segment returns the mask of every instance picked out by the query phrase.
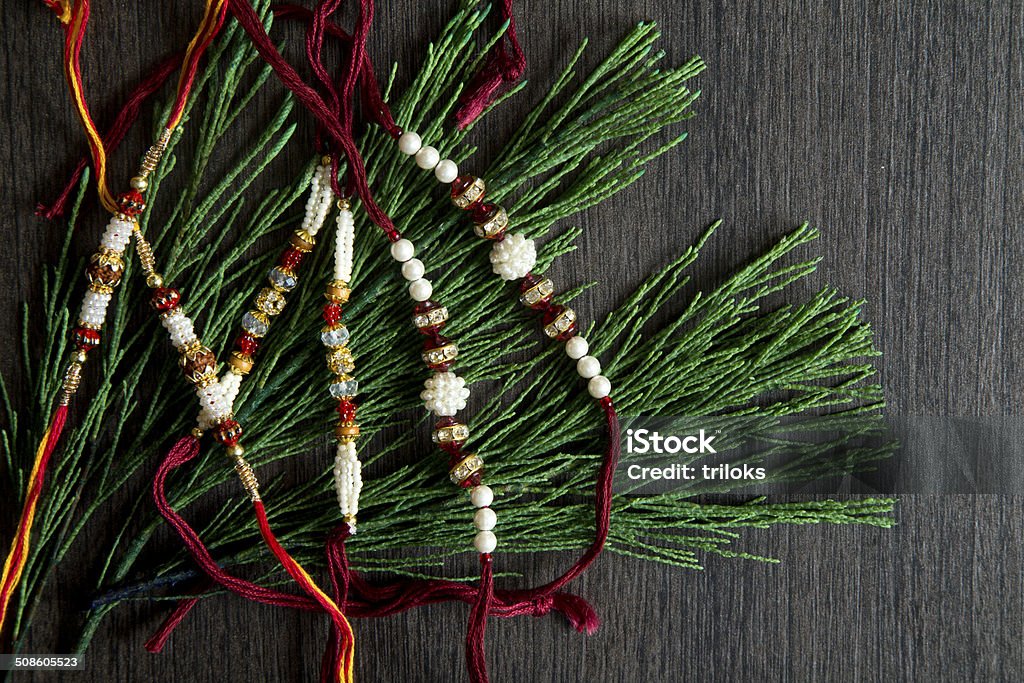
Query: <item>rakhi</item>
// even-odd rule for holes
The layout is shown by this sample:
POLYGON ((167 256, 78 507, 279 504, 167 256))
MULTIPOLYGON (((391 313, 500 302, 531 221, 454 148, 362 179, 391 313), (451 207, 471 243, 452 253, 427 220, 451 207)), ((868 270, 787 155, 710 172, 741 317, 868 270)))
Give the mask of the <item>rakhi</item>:
POLYGON ((113 215, 86 270, 89 287, 83 299, 77 324, 71 335, 75 349, 67 366, 58 397, 58 406, 53 413, 36 452, 15 537, 5 561, 0 587, 0 631, 5 623, 11 598, 19 583, 30 549, 31 531, 48 464, 65 426, 68 409, 80 386, 82 369, 90 351, 100 344, 100 333, 115 289, 122 278, 124 267, 123 253, 134 232, 141 235, 135 218, 145 209, 143 194, 148 186, 147 177, 154 171, 183 115, 201 57, 223 23, 227 5, 226 0, 207 0, 203 19, 184 55, 172 109, 167 122, 156 143, 149 148, 136 175, 131 180, 131 190, 115 198, 107 186, 105 144, 97 130, 85 101, 79 58, 89 14, 89 0, 43 0, 65 26, 65 41, 63 67, 76 109, 86 133, 94 165, 98 193, 102 205, 113 215))
MULTIPOLYGON (((325 132, 341 147, 347 157, 355 188, 374 223, 381 227, 392 242, 392 255, 402 263, 413 260, 415 250, 412 244, 402 239, 390 219, 374 202, 366 181, 362 160, 350 133, 329 115, 329 108, 314 90, 305 84, 292 67, 283 59, 250 6, 243 0, 231 0, 232 11, 264 59, 271 65, 282 81, 315 116, 325 132)), ((597 527, 595 540, 577 562, 561 576, 539 588, 516 593, 536 600, 551 599, 555 592, 586 569, 600 553, 607 537, 611 504, 611 482, 619 451, 617 415, 609 395, 611 383, 599 373, 599 364, 588 384, 605 413, 609 431, 608 447, 597 481, 595 506, 597 527)), ((491 529, 479 529, 474 544, 481 553, 481 582, 471 616, 467 640, 467 665, 474 680, 487 680, 483 646, 484 627, 493 602, 493 578, 490 553, 497 544, 491 529)), ((519 235, 498 251, 494 266, 514 278, 528 276, 536 257, 532 242, 519 235)), ((465 387, 455 375, 442 370, 429 380, 422 397, 429 408, 439 406, 446 412, 464 398, 465 387)), ((551 303, 552 292, 540 296, 536 302, 545 312, 545 327, 550 336, 567 340, 574 336, 577 327, 574 312, 560 305, 551 303)), ((482 472, 482 460, 467 454, 452 466, 450 472, 460 484, 477 485, 477 475, 482 472)), ((413 265, 409 275, 411 296, 424 305, 421 310, 429 313, 426 303, 432 294, 430 283, 422 278, 419 265, 413 265)), ((452 162, 431 156, 430 161, 440 181, 452 182, 458 177, 457 166, 452 162)), ((372 2, 364 0, 355 34, 364 40, 372 14, 372 2)), ((401 132, 391 119, 385 104, 381 101, 376 105, 382 127, 397 139, 401 132)), ((571 343, 569 352, 588 359, 577 367, 591 371, 597 359, 586 355, 585 340, 571 343)), ((355 45, 353 63, 358 65, 368 60, 364 47, 355 45)), ((550 280, 541 279, 530 299, 550 286, 550 280)), ((596 625, 589 619, 584 627, 589 631, 596 625)), ((373 589, 363 583, 362 588, 372 595, 373 589)), ((462 453, 454 441, 452 448, 462 453)))
MULTIPOLYGON (((344 661, 338 665, 339 677, 351 681, 352 648, 351 629, 343 613, 279 543, 271 530, 259 492, 256 477, 244 456, 244 449, 239 441, 242 429, 228 412, 243 373, 236 362, 222 384, 216 375, 216 356, 200 342, 190 319, 181 311, 179 291, 165 286, 162 276, 157 272, 155 255, 136 221, 145 208, 143 194, 148 187, 147 175, 154 171, 170 140, 170 136, 184 114, 185 100, 198 67, 198 59, 221 27, 226 13, 226 0, 208 0, 201 29, 189 46, 179 82, 179 94, 164 131, 145 157, 140 173, 131 180, 132 190, 114 200, 105 184, 105 148, 86 105, 78 61, 89 11, 89 0, 79 0, 67 13, 66 69, 68 83, 89 141, 102 203, 115 215, 104 238, 104 247, 114 252, 96 273, 90 272, 93 288, 87 293, 81 317, 84 324, 74 333, 80 352, 73 360, 64 386, 77 388, 85 347, 95 346, 113 287, 124 272, 121 256, 129 240, 134 236, 136 253, 153 294, 151 301, 180 356, 179 363, 188 381, 194 385, 201 403, 200 424, 212 426, 217 440, 226 446, 245 489, 249 493, 264 541, 292 578, 330 614, 336 628, 346 637, 346 650, 340 654, 344 661)), ((271 275, 271 287, 265 289, 257 299, 257 309, 245 318, 251 330, 265 329, 271 316, 283 309, 285 285, 277 275, 289 276, 277 268, 271 275)), ((189 460, 198 453, 199 428, 177 442, 164 461, 189 460)), ((305 228, 291 237, 292 244, 300 251, 310 251, 315 241, 305 228)), ((39 451, 48 459, 54 438, 48 435, 39 451)), ((322 212, 318 202, 314 216, 322 223, 330 206, 329 200, 322 212)), ((62 400, 62 411, 56 415, 62 427, 67 403, 62 400)), ((316 203, 322 198, 318 190, 316 203)))
MULTIPOLYGON (((181 366, 187 379, 195 385, 201 406, 196 429, 173 446, 161 464, 154 479, 153 490, 159 512, 181 536, 194 559, 209 576, 222 585, 245 598, 286 606, 295 606, 292 598, 229 576, 216 563, 195 532, 166 499, 166 481, 170 472, 199 455, 198 443, 204 431, 211 430, 216 440, 224 446, 253 505, 264 541, 292 577, 331 617, 341 643, 334 668, 334 680, 352 681, 355 645, 351 627, 342 611, 278 542, 270 527, 259 491, 258 479, 244 456, 245 450, 241 442, 242 428, 233 416, 233 404, 243 378, 253 369, 260 340, 268 333, 273 319, 282 313, 287 303, 286 294, 298 284, 298 269, 304 258, 313 248, 333 202, 331 159, 325 157, 311 178, 309 194, 301 227, 289 237, 290 245, 267 274, 267 284, 256 296, 253 308, 244 314, 239 335, 228 361, 229 368, 220 379, 216 374, 216 358, 211 350, 201 345, 194 332, 192 321, 180 308, 181 296, 175 289, 160 287, 153 291, 152 303, 181 357, 181 366)), ((185 610, 172 615, 172 623, 146 644, 149 651, 159 651, 171 630, 184 615, 185 610)), ((333 330, 331 339, 347 338, 347 330, 333 330)), ((324 331, 325 343, 330 335, 324 331)))

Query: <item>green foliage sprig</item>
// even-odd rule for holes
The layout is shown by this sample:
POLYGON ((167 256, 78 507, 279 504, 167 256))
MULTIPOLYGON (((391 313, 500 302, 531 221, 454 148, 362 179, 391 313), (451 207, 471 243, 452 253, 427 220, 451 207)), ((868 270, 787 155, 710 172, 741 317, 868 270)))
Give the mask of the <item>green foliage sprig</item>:
MULTIPOLYGON (((829 288, 789 306, 769 307, 765 299, 813 273, 817 260, 790 261, 818 232, 803 225, 708 292, 684 297, 688 270, 717 226, 711 226, 692 246, 653 275, 586 334, 594 353, 605 355, 621 413, 630 414, 787 415, 806 411, 861 412, 879 410, 883 398, 867 358, 876 354, 859 306, 829 288)), ((533 321, 514 300, 512 286, 496 286, 485 254, 428 176, 401 160, 387 135, 371 130, 361 142, 376 195, 401 229, 428 255, 435 287, 454 314, 449 331, 460 343, 460 372, 475 388, 488 388, 489 399, 474 413, 472 447, 487 456, 490 482, 502 500, 502 548, 512 552, 575 550, 590 542, 593 508, 587 496, 604 446, 600 415, 567 376, 559 351, 540 342, 533 321)), ((311 169, 253 201, 250 189, 294 135, 289 97, 225 173, 211 171, 225 134, 250 108, 269 75, 237 27, 231 25, 212 51, 186 128, 198 130, 189 168, 180 168, 176 136, 150 191, 151 218, 144 224, 169 279, 182 289, 205 343, 223 351, 272 257, 261 245, 293 224, 311 169), (158 182, 174 170, 186 177, 185 188, 168 207, 158 182)), ((678 129, 698 96, 686 84, 705 67, 699 58, 667 67, 653 24, 640 24, 584 79, 577 75, 586 42, 486 170, 490 197, 505 204, 516 229, 545 242, 537 271, 573 248, 582 229, 555 225, 640 180, 647 163, 685 140, 678 129)), ((357 209, 356 295, 346 310, 364 402, 360 410, 366 478, 359 534, 349 545, 356 568, 422 575, 464 549, 471 529, 436 457, 402 458, 430 429, 417 405, 423 374, 408 317, 407 298, 378 233, 357 209), (421 551, 399 557, 379 552, 415 548, 421 551)), ((153 321, 132 325, 148 294, 129 268, 105 336, 99 371, 85 382, 81 403, 41 504, 31 556, 13 627, 23 637, 43 584, 98 512, 131 482, 147 478, 170 441, 190 428, 195 406, 153 321)), ((305 562, 318 563, 325 533, 337 522, 326 454, 333 407, 318 386, 327 379, 317 335, 320 286, 331 250, 327 243, 314 254, 236 404, 252 463, 263 473, 273 461, 302 458, 322 463, 317 478, 264 486, 272 521, 290 549, 305 562)), ((695 569, 702 555, 753 558, 729 547, 743 529, 819 522, 889 525, 890 500, 707 504, 680 493, 615 499, 609 551, 695 569)), ((25 337, 24 362, 34 399, 20 410, 3 387, 7 424, 0 437, 13 488, 21 490, 30 456, 59 383, 80 264, 70 257, 70 236, 42 287, 42 346, 25 337)), ((430 47, 419 74, 392 103, 396 119, 460 162, 475 153, 464 131, 448 130, 446 120, 482 53, 476 47, 487 10, 462 7, 430 47)), ((84 650, 102 618, 122 600, 153 597, 153 589, 177 586, 192 576, 190 560, 179 550, 154 561, 143 557, 161 523, 148 503, 148 488, 132 502, 122 499, 124 523, 102 555, 94 602, 77 649, 84 650)), ((236 570, 267 565, 250 512, 222 457, 204 457, 174 479, 170 499, 181 510, 215 490, 226 502, 199 527, 213 554, 236 570)), ((26 306, 26 330, 37 319, 26 306)), ((570 301, 585 287, 560 296, 570 301)))

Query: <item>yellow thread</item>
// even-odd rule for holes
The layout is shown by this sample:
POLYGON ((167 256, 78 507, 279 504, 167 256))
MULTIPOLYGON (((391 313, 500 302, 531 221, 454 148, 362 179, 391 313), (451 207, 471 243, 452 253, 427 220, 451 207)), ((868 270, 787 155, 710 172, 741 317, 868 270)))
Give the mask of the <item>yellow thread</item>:
MULTIPOLYGON (((1 632, 7 615, 9 602, 14 592, 14 587, 19 583, 30 548, 31 533, 38 497, 24 512, 25 522, 22 526, 24 537, 24 546, 17 565, 14 564, 14 551, 18 544, 18 538, 16 538, 6 559, 0 586, 12 585, 11 590, 0 596, 0 630, 1 632)), ((37 450, 31 472, 28 481, 30 490, 36 480, 43 456, 50 438, 52 427, 52 422, 43 435, 37 450)))

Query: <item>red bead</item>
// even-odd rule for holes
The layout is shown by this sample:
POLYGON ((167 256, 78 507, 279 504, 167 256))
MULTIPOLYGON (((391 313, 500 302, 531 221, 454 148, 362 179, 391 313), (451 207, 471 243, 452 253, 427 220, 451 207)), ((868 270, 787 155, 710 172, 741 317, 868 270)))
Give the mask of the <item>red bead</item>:
POLYGON ((228 447, 237 445, 242 435, 242 429, 237 421, 228 419, 217 425, 214 432, 214 439, 228 447))
POLYGON ((451 193, 453 197, 460 195, 473 184, 476 179, 473 175, 464 174, 457 177, 451 184, 451 193))
POLYGON ((293 271, 300 266, 305 254, 301 251, 293 247, 289 247, 282 254, 279 260, 279 265, 282 267, 293 271))
POLYGON ((461 442, 450 441, 438 444, 439 448, 454 458, 458 462, 464 457, 461 453, 461 442))
POLYGON ((434 331, 430 338, 425 341, 423 346, 424 350, 422 356, 424 361, 431 370, 438 371, 445 371, 454 366, 457 352, 457 347, 452 344, 451 340, 441 335, 434 331))
POLYGON ((328 325, 333 325, 341 321, 342 315, 342 305, 332 302, 326 304, 323 309, 323 318, 328 325))
POLYGON ((491 220, 498 212, 500 208, 497 204, 480 202, 476 204, 472 211, 471 218, 475 224, 484 224, 491 220))
MULTIPOLYGON (((542 317, 542 325, 546 327, 555 321, 567 308, 559 304, 551 304, 546 309, 542 317)), ((578 326, 575 320, 566 329, 553 338, 559 341, 566 341, 577 334, 578 326)))
POLYGON ((145 203, 141 192, 134 189, 118 196, 118 206, 121 212, 128 216, 134 217, 140 214, 145 208, 145 203))
POLYGON ((481 469, 471 475, 460 483, 460 488, 469 488, 479 486, 482 482, 483 470, 481 469))
MULTIPOLYGON (((451 197, 454 202, 470 189, 478 180, 475 176, 466 174, 458 176, 451 184, 451 197)), ((484 192, 480 192, 479 196, 475 197, 472 201, 470 196, 462 197, 462 202, 469 202, 464 205, 460 203, 455 204, 465 210, 470 210, 482 200, 484 196, 484 192)))
POLYGON ((354 421, 356 416, 357 406, 349 400, 340 400, 336 409, 339 415, 340 421, 354 421))
POLYGON ((180 303, 180 293, 175 288, 169 288, 161 287, 155 289, 152 294, 150 303, 153 308, 158 311, 163 312, 171 310, 177 307, 180 303))
POLYGON ((423 334, 436 339, 439 330, 446 324, 447 318, 445 317, 435 324, 427 323, 421 326, 415 321, 419 316, 423 316, 444 306, 432 300, 428 300, 417 304, 414 308, 414 323, 419 331, 423 334))
POLYGON ((257 351, 259 347, 259 341, 255 338, 248 334, 242 333, 235 340, 235 348, 241 353, 247 356, 253 356, 257 351))
POLYGON ((79 350, 87 352, 96 347, 100 342, 100 335, 98 330, 81 327, 77 327, 73 329, 73 339, 76 346, 79 350))

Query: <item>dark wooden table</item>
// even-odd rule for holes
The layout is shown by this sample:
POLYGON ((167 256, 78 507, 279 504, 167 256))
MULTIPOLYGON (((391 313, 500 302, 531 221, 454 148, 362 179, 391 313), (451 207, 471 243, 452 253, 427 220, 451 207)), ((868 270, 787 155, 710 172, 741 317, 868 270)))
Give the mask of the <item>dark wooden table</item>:
MULTIPOLYGON (((591 317, 602 313, 717 216, 728 221, 707 251, 711 272, 736 264, 804 219, 823 229, 821 268, 808 287, 831 283, 845 293, 868 300, 865 310, 885 354, 878 362, 892 414, 1014 415, 1024 392, 1021 334, 1024 195, 1024 116, 1021 102, 1024 11, 1019 0, 990 3, 940 1, 925 3, 560 2, 517 2, 533 84, 476 134, 499 141, 584 35, 592 38, 591 64, 638 19, 659 20, 671 61, 699 52, 708 64, 689 142, 652 166, 645 180, 583 216, 582 248, 555 264, 564 281, 603 280, 579 305, 591 317)), ((1023 498, 986 496, 909 496, 898 507, 896 528, 782 527, 745 535, 741 548, 781 558, 781 565, 709 558, 705 572, 684 572, 609 555, 577 585, 605 618, 598 636, 582 638, 557 618, 502 620, 489 631, 492 677, 499 681, 1024 680, 1023 498)), ((11 369, 18 305, 37 297, 40 262, 54 254, 58 230, 31 215, 36 200, 50 197, 83 146, 60 75, 61 32, 41 2, 4 2, 0 208, 5 282, 0 299, 0 346, 11 369)), ((93 681, 311 681, 324 634, 324 620, 217 597, 184 625, 162 656, 146 655, 141 643, 163 615, 162 608, 141 602, 122 608, 104 624, 88 655, 88 671, 66 678, 93 681)), ((181 43, 199 15, 199 3, 97 1, 83 63, 99 120, 107 120, 144 69, 181 43)), ((439 606, 358 626, 360 680, 463 681, 464 607, 439 606)), ((380 64, 396 59, 406 74, 448 15, 450 3, 381 3, 372 51, 380 64)), ((61 652, 63 627, 78 617, 61 606, 74 602, 90 558, 87 543, 62 570, 28 649, 35 652, 61 652)), ((566 558, 543 557, 518 561, 527 576, 549 576, 566 558)), ((113 177, 128 177, 134 153, 115 158, 113 177)), ((94 224, 80 238, 86 250, 99 235, 94 224)), ((142 149, 144 136, 137 130, 124 149, 142 149)), ((52 680, 58 676, 40 674, 19 680, 52 680)))

